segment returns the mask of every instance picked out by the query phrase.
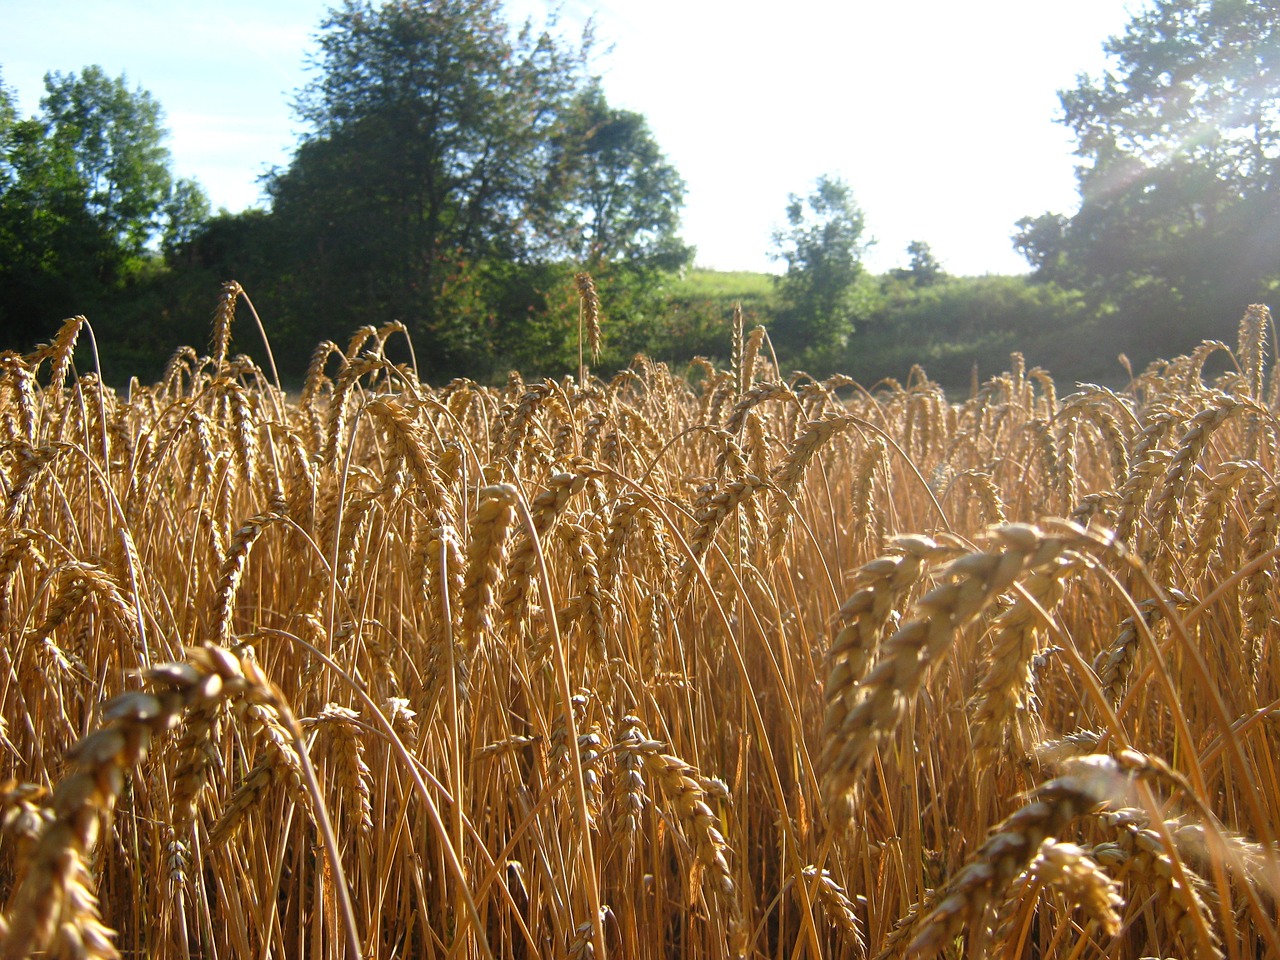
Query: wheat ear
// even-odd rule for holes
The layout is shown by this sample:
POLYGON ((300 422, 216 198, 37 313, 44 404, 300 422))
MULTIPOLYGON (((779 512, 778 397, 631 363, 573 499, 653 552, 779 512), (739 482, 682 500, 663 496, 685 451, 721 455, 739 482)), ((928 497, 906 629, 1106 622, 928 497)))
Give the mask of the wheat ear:
POLYGON ((692 835, 695 853, 695 868, 689 877, 690 899, 692 903, 703 871, 710 874, 712 887, 718 900, 727 911, 733 954, 740 957, 745 949, 746 937, 736 888, 726 856, 730 851, 722 832, 720 820, 707 804, 707 794, 697 770, 678 757, 660 752, 664 745, 656 741, 645 741, 632 747, 644 755, 644 768, 661 788, 692 835))
POLYGON ((824 687, 825 708, 824 721, 824 754, 828 763, 834 763, 834 757, 825 753, 828 748, 835 750, 841 742, 841 736, 848 714, 856 704, 857 689, 879 647, 885 628, 904 600, 908 591, 917 583, 928 563, 952 555, 955 551, 938 545, 928 537, 909 536, 897 538, 892 545, 896 552, 865 563, 855 574, 853 582, 854 591, 841 607, 839 613, 841 625, 827 653, 827 677, 824 687))
POLYGON ((987 906, 1004 891, 1011 880, 1031 863, 1047 837, 1057 837, 1071 820, 1098 807, 1109 796, 1117 777, 1124 776, 1113 759, 1096 755, 1067 762, 1065 774, 1033 790, 1028 803, 997 826, 971 860, 936 893, 937 905, 918 925, 918 930, 907 951, 910 957, 932 957, 969 925, 973 933, 969 948, 972 956, 984 956, 982 944, 987 938, 985 915, 987 906))
MULTIPOLYGON (((1020 720, 1025 724, 1038 723, 1036 711, 1028 709, 1032 695, 1032 659, 1037 651, 1040 635, 1046 625, 1041 621, 1044 613, 1052 613, 1064 595, 1064 579, 1080 565, 1074 558, 1059 557, 1053 562, 1031 572, 1025 579, 1013 605, 1000 614, 993 623, 994 634, 986 661, 986 668, 969 707, 976 751, 980 757, 991 758, 1004 741, 1011 725, 1020 720)), ((1025 745, 1030 739, 1024 735, 1018 740, 1025 745)), ((1020 756, 1027 752, 1024 745, 1019 752, 1020 756)))
POLYGON ((88 889, 88 858, 97 840, 101 814, 110 812, 124 788, 126 775, 145 755, 154 736, 177 725, 185 711, 219 699, 246 697, 274 703, 279 695, 254 662, 236 657, 219 648, 207 647, 191 651, 187 662, 159 666, 145 673, 146 689, 123 694, 103 707, 103 726, 81 740, 69 753, 70 769, 56 787, 52 799, 53 817, 34 846, 24 881, 16 893, 8 918, 9 934, 0 948, 0 958, 16 960, 48 947, 56 931, 61 950, 85 957, 116 957, 110 933, 100 922, 95 895, 88 889))
POLYGON ((1114 839, 1094 846, 1091 852, 1093 857, 1125 879, 1151 887, 1157 893, 1162 918, 1184 947, 1193 955, 1206 955, 1200 948, 1201 939, 1198 928, 1209 932, 1208 958, 1219 958, 1223 956, 1212 921, 1212 914, 1206 898, 1212 895, 1210 885, 1184 863, 1176 872, 1170 855, 1159 832, 1149 828, 1149 817, 1142 811, 1122 808, 1099 814, 1099 819, 1112 833, 1114 839))
POLYGON ((471 520, 467 550, 466 572, 461 593, 463 641, 469 652, 477 648, 492 629, 491 610, 496 589, 506 556, 506 536, 513 517, 518 493, 511 485, 497 484, 479 490, 479 502, 471 520))
POLYGON ((236 281, 228 281, 223 284, 214 313, 212 343, 212 354, 215 370, 220 373, 225 365, 231 334, 231 327, 234 319, 237 302, 242 290, 236 281))
POLYGON ((805 866, 802 873, 807 882, 811 883, 816 879, 816 899, 832 926, 839 931, 842 938, 856 956, 863 957, 866 953, 865 937, 853 903, 848 896, 847 891, 833 878, 828 870, 819 871, 815 866, 805 866))
POLYGON ((940 575, 943 582, 916 602, 912 617, 883 643, 874 665, 858 686, 839 728, 829 725, 824 750, 825 771, 824 792, 834 818, 840 823, 850 816, 861 773, 881 743, 892 735, 923 681, 927 669, 949 649, 956 631, 971 622, 1024 571, 1052 565, 1062 555, 1069 541, 1044 535, 1039 529, 1025 525, 1008 525, 995 529, 993 549, 969 554, 951 562, 940 575))

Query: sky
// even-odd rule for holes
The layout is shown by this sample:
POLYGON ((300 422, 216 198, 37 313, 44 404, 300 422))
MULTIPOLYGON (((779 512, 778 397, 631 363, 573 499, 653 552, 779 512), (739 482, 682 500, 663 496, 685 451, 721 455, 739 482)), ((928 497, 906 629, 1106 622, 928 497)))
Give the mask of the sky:
MULTIPOLYGON (((908 243, 925 240, 948 273, 963 275, 1025 272, 1028 267, 1009 242, 1020 216, 1073 212, 1077 204, 1072 135, 1060 124, 1057 91, 1105 68, 1103 40, 1122 31, 1142 0, 794 0, 763 2, 748 0, 505 0, 511 21, 543 23, 549 10, 560 8, 559 30, 573 38, 593 16, 598 48, 609 48, 594 63, 612 105, 645 114, 656 140, 687 184, 681 236, 697 248, 697 265, 724 270, 780 271, 783 265, 770 258, 772 233, 784 224, 789 194, 807 195, 820 175, 843 177, 866 217, 867 267, 877 272, 906 264, 908 243)), ((303 127, 291 114, 292 93, 308 81, 307 58, 328 3, 323 0, 166 0, 0 0, 0 77, 17 93, 22 114, 36 113, 46 71, 77 72, 92 63, 149 91, 164 108, 175 175, 199 180, 216 208, 238 211, 262 203, 258 178, 273 165, 286 166, 303 127)))

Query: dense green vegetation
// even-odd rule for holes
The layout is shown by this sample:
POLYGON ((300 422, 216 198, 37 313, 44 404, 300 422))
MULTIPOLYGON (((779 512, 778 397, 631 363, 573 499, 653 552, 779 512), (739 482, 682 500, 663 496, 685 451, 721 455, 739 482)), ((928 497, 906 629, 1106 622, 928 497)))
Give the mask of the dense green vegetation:
POLYGON ((188 242, 208 215, 208 205, 197 184, 172 178, 158 103, 143 90, 130 91, 123 78, 109 79, 101 69, 92 65, 77 75, 48 74, 39 117, 18 119, 14 94, 0 81, 0 325, 10 346, 26 347, 54 330, 61 317, 82 312, 110 314, 165 267, 165 260, 188 242))
POLYGON ((1051 213, 1022 219, 1015 243, 1034 267, 1036 278, 1082 291, 1093 313, 1110 317, 1124 349, 1147 353, 1155 340, 1167 356, 1189 349, 1205 335, 1224 340, 1247 304, 1274 298, 1280 279, 1280 23, 1272 0, 1161 0, 1138 9, 1124 33, 1104 45, 1112 64, 1101 77, 1081 76, 1075 88, 1061 92, 1062 121, 1076 136, 1080 208, 1073 216, 1051 213))
POLYGON ((772 246, 779 276, 699 271, 679 227, 685 185, 639 114, 611 106, 597 76, 591 31, 572 44, 554 29, 510 26, 498 0, 420 0, 386 5, 345 0, 320 23, 312 79, 294 101, 303 130, 291 163, 264 178, 268 209, 212 214, 198 184, 176 177, 164 140, 161 106, 147 93, 90 65, 78 75, 49 74, 39 114, 23 120, 0 76, 0 348, 27 350, 73 312, 88 314, 104 345, 103 370, 111 381, 156 374, 176 344, 201 341, 211 298, 224 279, 240 280, 270 327, 285 379, 300 379, 313 343, 395 320, 409 328, 424 377, 499 380, 510 366, 538 376, 574 368, 577 362, 578 273, 589 272, 604 306, 605 342, 596 370, 616 369, 640 350, 674 363, 723 350, 725 324, 738 306, 748 327, 763 323, 783 368, 848 372, 865 382, 906 377, 917 362, 952 389, 1003 365, 1012 349, 1073 379, 1123 380, 1122 351, 1135 366, 1229 334, 1247 303, 1267 301, 1280 287, 1280 26, 1262 0, 1151 0, 1107 46, 1113 69, 1061 93, 1062 116, 1078 141, 1080 209, 1021 219, 1012 240, 1033 269, 1029 276, 951 277, 923 239, 907 247, 903 266, 876 277, 863 268, 866 225, 852 185, 826 175, 789 201, 772 246))
MULTIPOLYGON (((953 277, 940 273, 924 284, 911 283, 909 267, 881 276, 864 276, 849 293, 856 304, 856 325, 840 348, 790 355, 808 372, 818 376, 842 371, 868 386, 888 377, 906 381, 914 365, 924 365, 931 377, 957 391, 970 383, 975 369, 983 381, 1006 365, 1013 350, 1024 353, 1030 365, 1065 366, 1078 378, 1112 383, 1126 376, 1117 348, 1100 351, 1097 338, 1106 331, 1090 311, 1082 294, 1024 276, 953 277)), ((671 359, 723 349, 724 333, 735 306, 740 304, 747 325, 778 315, 778 278, 762 273, 693 270, 671 289, 671 315, 684 322, 684 329, 702 331, 704 348, 671 355, 671 359)))

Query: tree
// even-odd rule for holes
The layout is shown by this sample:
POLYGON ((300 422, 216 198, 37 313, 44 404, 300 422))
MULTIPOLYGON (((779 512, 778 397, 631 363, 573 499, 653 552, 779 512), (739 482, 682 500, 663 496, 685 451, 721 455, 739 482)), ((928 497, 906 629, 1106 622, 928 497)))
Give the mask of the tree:
POLYGON ((544 179, 543 238, 539 256, 551 260, 539 266, 529 265, 515 275, 526 282, 524 302, 534 304, 535 317, 510 308, 500 311, 493 348, 504 355, 526 355, 525 367, 551 372, 576 358, 576 321, 579 299, 574 276, 584 269, 590 273, 608 316, 604 363, 623 363, 648 349, 664 305, 664 279, 691 264, 694 252, 678 235, 685 183, 663 154, 642 114, 611 107, 597 78, 586 85, 569 103, 552 138, 550 167, 544 179), (548 346, 558 340, 559 350, 548 346))
POLYGON ((908 246, 909 266, 905 268, 897 268, 891 271, 892 278, 918 286, 928 286, 946 277, 943 267, 933 254, 930 245, 923 241, 912 241, 908 246))
POLYGON ((159 104, 144 90, 129 91, 124 76, 111 80, 99 66, 89 66, 80 75, 52 73, 45 77, 46 95, 41 101, 46 135, 59 150, 66 150, 84 193, 84 202, 89 215, 107 231, 119 249, 128 254, 139 254, 160 229, 162 213, 173 187, 159 104))
POLYGON ((175 258, 194 238, 200 227, 210 219, 211 209, 207 196, 196 181, 189 179, 179 179, 174 185, 161 209, 162 249, 170 259, 175 258))
POLYGON ((852 297, 863 268, 860 260, 868 244, 861 239, 865 226, 863 214, 854 202, 850 188, 842 179, 820 176, 807 200, 790 194, 787 210, 788 229, 774 232, 774 259, 786 261, 787 271, 777 280, 781 302, 772 334, 775 346, 796 355, 806 349, 820 351, 840 344, 852 327, 852 297))
POLYGON ((28 348, 66 315, 91 310, 98 301, 105 282, 115 279, 119 260, 108 232, 94 219, 85 205, 85 193, 70 145, 52 136, 42 119, 13 120, 6 131, 3 192, 0 196, 0 322, 6 331, 7 347, 28 348))
POLYGON ((632 271, 678 270, 688 264, 694 252, 677 237, 685 183, 661 152, 642 114, 610 107, 598 81, 594 81, 572 100, 552 141, 554 153, 547 185, 554 221, 559 223, 562 254, 594 273, 607 263, 623 264, 632 271))
POLYGON ((11 94, 0 96, 0 266, 0 316, 12 346, 24 347, 49 332, 66 314, 94 311, 156 257, 153 245, 167 235, 177 238, 208 210, 201 191, 193 181, 180 181, 175 192, 158 104, 145 90, 129 90, 124 78, 109 79, 100 67, 90 66, 79 74, 47 74, 40 115, 27 120, 17 119, 11 94))
POLYGON ((1280 238, 1280 23, 1271 0, 1158 0, 1133 18, 1124 34, 1105 43, 1114 66, 1099 77, 1081 76, 1075 88, 1061 92, 1062 120, 1078 138, 1080 209, 1071 218, 1053 214, 1019 220, 1015 244, 1041 276, 1087 290, 1096 305, 1109 304, 1123 315, 1147 319, 1133 333, 1144 336, 1152 327, 1181 321, 1186 339, 1216 332, 1192 327, 1208 315, 1234 320, 1245 305, 1274 291, 1280 270, 1274 247, 1280 238))
POLYGON ((321 315, 345 327, 397 318, 409 325, 431 376, 479 370, 496 345, 518 337, 529 316, 557 308, 562 280, 585 266, 611 296, 610 284, 686 263, 691 252, 675 236, 683 184, 657 148, 642 116, 612 108, 588 75, 590 32, 576 45, 558 39, 553 28, 510 30, 498 0, 403 0, 378 6, 366 0, 346 0, 321 24, 316 78, 298 95, 297 113, 310 126, 287 169, 275 171, 267 182, 279 235, 286 238, 279 272, 300 338, 345 333, 301 328, 321 315))
POLYGON ((579 82, 586 50, 565 48, 548 33, 536 34, 528 27, 512 37, 497 0, 409 0, 376 7, 365 0, 345 0, 321 25, 317 77, 298 95, 297 114, 311 126, 288 169, 274 173, 267 183, 283 232, 296 237, 292 274, 317 303, 349 303, 348 321, 403 319, 426 344, 428 356, 462 359, 482 345, 483 329, 451 322, 455 316, 473 308, 487 258, 527 259, 537 247, 547 210, 541 183, 550 159, 550 138, 579 82))
POLYGON ((4 83, 2 71, 0 73, 0 196, 4 193, 12 182, 13 172, 8 158, 10 141, 14 127, 17 121, 16 94, 4 83))

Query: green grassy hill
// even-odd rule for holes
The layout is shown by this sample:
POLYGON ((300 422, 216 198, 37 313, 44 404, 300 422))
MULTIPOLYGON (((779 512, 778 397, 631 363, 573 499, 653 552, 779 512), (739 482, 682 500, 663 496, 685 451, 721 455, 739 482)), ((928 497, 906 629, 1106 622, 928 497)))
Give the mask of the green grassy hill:
POLYGON ((665 306, 659 329, 655 330, 651 351, 655 359, 684 363, 697 354, 719 360, 726 358, 729 350, 729 323, 735 306, 741 306, 747 329, 769 320, 777 303, 773 275, 747 271, 721 271, 696 267, 670 280, 664 291, 665 306))
POLYGON ((775 296, 774 276, 770 274, 745 271, 722 271, 705 268, 693 268, 671 284, 670 291, 672 299, 690 301, 702 299, 724 302, 741 302, 745 310, 749 306, 768 307, 773 305, 775 296))

